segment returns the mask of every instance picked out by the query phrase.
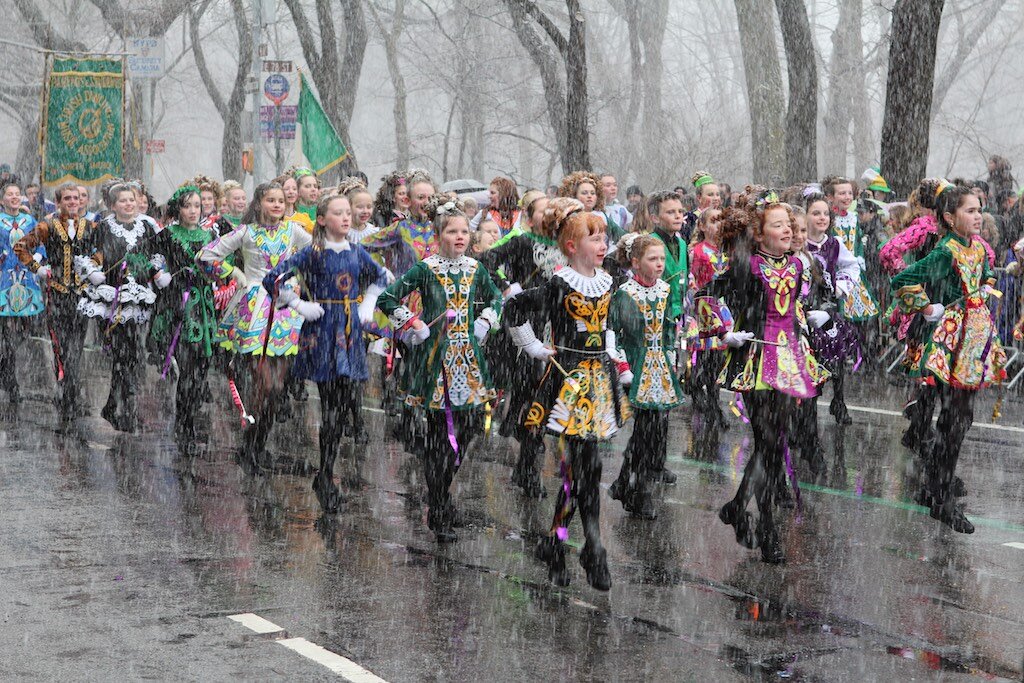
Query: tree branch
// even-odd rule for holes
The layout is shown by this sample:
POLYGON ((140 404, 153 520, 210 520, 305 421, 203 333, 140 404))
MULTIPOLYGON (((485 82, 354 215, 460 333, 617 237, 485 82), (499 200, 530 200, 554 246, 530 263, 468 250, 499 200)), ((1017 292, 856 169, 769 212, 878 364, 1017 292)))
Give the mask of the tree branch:
POLYGON ((534 18, 556 46, 563 59, 567 57, 569 50, 569 41, 561 32, 549 17, 531 0, 511 0, 530 16, 534 18))
POLYGON ((189 10, 190 22, 189 29, 192 51, 198 72, 212 102, 223 120, 227 115, 227 107, 223 97, 218 89, 216 81, 208 68, 199 32, 200 19, 208 8, 211 0, 205 0, 197 10, 189 10))
POLYGON ((46 18, 33 0, 14 0, 15 5, 29 29, 35 42, 44 49, 67 49, 73 51, 85 52, 87 48, 85 44, 75 40, 71 40, 57 32, 52 23, 46 18))
POLYGON ((292 17, 303 53, 310 70, 315 72, 320 69, 321 57, 315 41, 311 26, 303 11, 300 0, 284 0, 292 17))

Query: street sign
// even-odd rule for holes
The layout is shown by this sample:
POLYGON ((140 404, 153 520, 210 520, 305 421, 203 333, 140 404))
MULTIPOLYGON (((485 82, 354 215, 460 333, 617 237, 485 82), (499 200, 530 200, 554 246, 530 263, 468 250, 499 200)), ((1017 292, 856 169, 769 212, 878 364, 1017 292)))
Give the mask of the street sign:
POLYGON ((262 64, 262 71, 269 73, 291 73, 293 70, 293 62, 285 60, 264 60, 262 64))
POLYGON ((127 62, 128 74, 130 78, 145 79, 161 78, 164 74, 164 37, 138 37, 129 39, 127 62))
POLYGON ((164 139, 149 139, 145 141, 145 154, 151 154, 164 153, 166 146, 164 139))
POLYGON ((296 136, 298 107, 294 105, 287 105, 278 107, 273 105, 262 105, 260 109, 260 126, 261 138, 266 141, 270 141, 276 138, 284 140, 294 140, 296 136))
POLYGON ((287 77, 279 73, 273 73, 265 79, 264 84, 263 91, 266 97, 276 105, 280 105, 288 98, 291 88, 290 82, 287 77))

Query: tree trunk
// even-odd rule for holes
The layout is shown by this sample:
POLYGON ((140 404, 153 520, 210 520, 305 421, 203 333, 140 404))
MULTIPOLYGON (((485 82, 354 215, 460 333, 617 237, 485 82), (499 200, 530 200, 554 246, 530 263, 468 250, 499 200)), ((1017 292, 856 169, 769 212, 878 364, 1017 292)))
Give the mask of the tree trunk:
POLYGON ((590 169, 589 136, 587 116, 588 104, 585 23, 579 0, 566 0, 569 17, 569 37, 562 34, 549 18, 530 0, 503 0, 512 18, 513 29, 527 53, 539 70, 548 111, 549 121, 553 130, 564 173, 590 169), (552 42, 546 42, 535 32, 532 17, 552 42), (561 70, 565 75, 565 81, 558 75, 561 70))
POLYGON ((882 148, 882 172, 896 196, 905 197, 926 173, 938 34, 945 0, 897 0, 893 11, 892 38, 888 75, 886 100, 881 142, 882 148))
POLYGON ((568 54, 565 59, 567 92, 566 107, 567 112, 566 125, 566 135, 568 139, 567 157, 563 162, 563 169, 567 174, 577 170, 591 170, 589 150, 588 96, 586 52, 586 29, 583 15, 579 0, 566 0, 569 23, 568 54))
MULTIPOLYGON (((824 136, 822 151, 824 170, 826 174, 844 174, 848 172, 847 153, 850 127, 855 99, 865 97, 863 87, 858 90, 855 86, 862 69, 860 49, 860 25, 862 18, 862 0, 847 0, 839 4, 839 18, 832 36, 833 51, 829 65, 828 96, 824 118, 824 136)), ((858 79, 863 83, 863 76, 858 79)))
POLYGON ((734 0, 738 21, 751 126, 751 138, 753 169, 753 181, 770 185, 779 185, 783 178, 784 138, 783 123, 784 111, 783 88, 780 65, 775 42, 774 17, 769 0, 734 0))
POLYGON ((788 185, 803 181, 814 181, 817 177, 817 70, 814 58, 815 48, 807 12, 803 0, 775 0, 780 22, 787 59, 789 98, 784 137, 785 155, 785 183, 788 185))

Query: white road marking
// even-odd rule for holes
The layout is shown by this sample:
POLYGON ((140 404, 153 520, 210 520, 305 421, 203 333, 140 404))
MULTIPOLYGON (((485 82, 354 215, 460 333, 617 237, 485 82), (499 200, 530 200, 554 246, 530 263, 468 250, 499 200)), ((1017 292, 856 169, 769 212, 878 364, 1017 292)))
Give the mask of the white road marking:
POLYGON ((269 621, 253 613, 244 613, 227 617, 231 620, 241 624, 258 634, 268 634, 283 631, 284 629, 269 621))
POLYGON ((1003 544, 1004 546, 1020 550, 1024 550, 1024 543, 1020 542, 1009 542, 1003 544))
MULTIPOLYGON (((1019 433, 1024 433, 1024 428, 1007 425, 995 424, 987 422, 976 421, 971 425, 978 428, 998 430, 1019 433)), ((849 410, 889 416, 902 417, 902 412, 884 409, 873 408, 848 405, 849 410)))
POLYGON ((353 683, 385 683, 387 682, 350 660, 302 638, 292 638, 276 642, 290 649, 340 675, 347 680, 353 683))
MULTIPOLYGON (((352 661, 303 638, 287 638, 273 641, 336 673, 352 683, 387 683, 386 681, 352 661)), ((284 632, 283 628, 253 613, 244 613, 227 617, 259 634, 268 634, 284 632)))

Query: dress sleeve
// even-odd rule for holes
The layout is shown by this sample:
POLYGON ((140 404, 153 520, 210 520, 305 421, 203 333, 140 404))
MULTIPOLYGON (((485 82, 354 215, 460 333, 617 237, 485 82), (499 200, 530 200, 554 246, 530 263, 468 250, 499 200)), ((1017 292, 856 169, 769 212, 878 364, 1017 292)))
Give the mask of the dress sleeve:
POLYGON ((952 254, 946 247, 940 246, 932 250, 926 257, 906 268, 893 278, 891 284, 891 292, 899 307, 906 313, 915 313, 925 308, 931 303, 925 287, 939 282, 949 275, 952 265, 952 254))
MULTIPOLYGON (((839 242, 839 252, 837 262, 837 277, 841 276, 849 279, 854 282, 859 282, 861 275, 861 270, 859 262, 850 250, 845 245, 840 239, 839 242)), ((902 256, 899 261, 902 265, 902 256)))
POLYGON ((361 281, 368 282, 382 290, 387 286, 387 276, 385 271, 370 255, 366 250, 360 247, 356 247, 359 253, 361 281))
POLYGON ((481 267, 477 271, 475 277, 477 281, 477 292, 485 306, 481 311, 478 317, 487 321, 493 330, 498 325, 498 315, 501 309, 502 294, 496 286, 485 268, 481 267))
POLYGON ((40 267, 39 263, 34 260, 33 255, 47 240, 49 235, 49 224, 46 222, 41 222, 36 225, 34 229, 27 233, 13 245, 13 253, 24 266, 28 267, 31 272, 35 273, 40 267))
POLYGON ((399 227, 399 220, 386 227, 382 228, 369 239, 361 245, 371 251, 379 251, 394 246, 401 238, 399 227))
POLYGON ((510 327, 517 327, 531 321, 531 314, 541 311, 547 313, 550 309, 548 303, 553 291, 556 286, 553 279, 540 286, 525 290, 507 302, 504 313, 505 319, 510 327))
POLYGON ((267 272, 262 281, 262 285, 267 292, 273 292, 276 283, 279 279, 284 280, 284 276, 293 272, 308 275, 308 264, 310 249, 305 248, 285 260, 279 262, 277 266, 271 270, 267 272))
POLYGON ((914 221, 911 225, 888 241, 880 251, 880 262, 887 272, 893 275, 903 270, 906 266, 903 258, 906 253, 919 248, 924 244, 930 232, 928 225, 921 221, 914 221))
POLYGON ((510 259, 514 249, 515 240, 509 240, 499 245, 493 246, 480 256, 479 261, 488 272, 496 285, 502 292, 508 288, 511 284, 504 275, 502 271, 502 266, 510 259))
POLYGON ((421 262, 417 262, 412 268, 386 288, 380 295, 377 301, 377 308, 389 317, 392 326, 396 331, 400 331, 410 324, 417 316, 406 306, 401 302, 412 292, 421 289, 426 268, 421 262))
POLYGON ((236 268, 228 262, 227 258, 240 250, 244 242, 245 235, 248 229, 246 225, 242 225, 227 234, 216 239, 205 246, 198 253, 196 258, 198 263, 209 276, 216 278, 227 278, 236 268))

